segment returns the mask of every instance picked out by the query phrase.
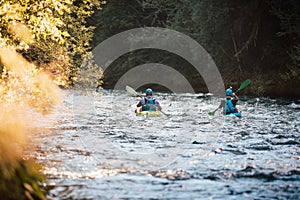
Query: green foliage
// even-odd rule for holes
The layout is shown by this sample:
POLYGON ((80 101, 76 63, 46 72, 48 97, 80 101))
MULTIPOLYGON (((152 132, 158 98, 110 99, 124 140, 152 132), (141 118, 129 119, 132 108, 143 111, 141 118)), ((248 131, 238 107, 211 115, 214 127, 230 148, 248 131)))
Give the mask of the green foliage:
POLYGON ((91 49, 89 43, 93 34, 93 27, 88 25, 86 21, 96 9, 100 9, 101 1, 97 0, 0 0, 0 49, 1 75, 0 82, 1 86, 0 93, 0 99, 2 111, 0 129, 0 193, 1 199, 45 199, 39 184, 43 179, 33 162, 22 160, 23 149, 26 144, 27 126, 17 126, 25 122, 27 114, 20 115, 27 112, 33 113, 35 107, 37 112, 48 113, 48 108, 59 101, 59 95, 56 87, 48 77, 49 73, 57 77, 57 84, 70 85, 76 76, 76 73, 85 55, 89 55, 91 49), (10 130, 8 126, 9 119, 13 121, 10 130), (19 116, 23 118, 18 120, 19 116), (45 73, 43 71, 51 72, 45 73))
MULTIPOLYGON (((200 43, 211 55, 219 68, 224 80, 229 83, 234 81, 241 82, 245 77, 250 78, 255 77, 258 71, 261 73, 282 73, 281 79, 291 81, 295 80, 299 65, 295 64, 296 54, 294 46, 299 46, 299 33, 300 5, 298 0, 257 0, 249 1, 243 0, 239 1, 199 0, 131 0, 126 2, 115 0, 111 0, 102 12, 97 12, 94 21, 97 27, 95 31, 95 36, 92 44, 95 46, 107 38, 122 31, 133 28, 149 26, 160 27, 164 27, 176 30, 188 35, 200 43)), ((179 59, 169 54, 162 56, 160 51, 148 53, 142 52, 138 52, 133 56, 130 54, 117 60, 113 65, 121 69, 120 75, 131 67, 146 62, 157 62, 170 65, 177 69, 176 63, 180 63, 182 68, 189 68, 188 63, 178 62, 179 59), (175 66, 170 64, 175 63, 175 66)), ((106 81, 114 78, 108 74, 106 81)), ((188 69, 190 76, 194 72, 188 69)), ((261 94, 262 88, 257 94, 261 94)))
POLYGON ((300 45, 299 47, 295 46, 288 54, 292 62, 286 65, 285 71, 281 73, 281 77, 285 80, 288 81, 295 80, 300 81, 300 45))
POLYGON ((44 180, 44 179, 37 170, 38 170, 39 166, 35 164, 35 163, 31 161, 18 160, 12 163, 6 163, 0 162, 0 193, 2 199, 19 200, 28 199, 45 199, 44 195, 44 191, 41 190, 39 183, 44 180))
POLYGON ((69 84, 72 83, 73 79, 76 75, 76 72, 80 66, 85 55, 89 53, 91 49, 89 43, 92 37, 94 27, 87 25, 87 19, 91 17, 92 13, 96 10, 101 9, 100 5, 105 3, 105 1, 93 0, 41 0, 6 0, 0 2, 0 13, 1 17, 0 26, 1 31, 0 36, 0 47, 4 47, 8 46, 12 47, 23 54, 27 59, 36 63, 45 69, 52 72, 56 71, 62 76, 68 76, 69 84), (24 40, 24 34, 28 36, 24 40), (54 65, 58 65, 56 70, 54 65), (48 66, 49 63, 53 63, 52 65, 48 66), (25 27, 22 29, 19 27, 25 27))
POLYGON ((278 33, 279 36, 283 36, 288 34, 296 34, 294 35, 298 37, 299 40, 300 32, 300 5, 298 0, 268 0, 266 1, 270 8, 270 12, 277 17, 280 21, 281 26, 282 30, 278 33))

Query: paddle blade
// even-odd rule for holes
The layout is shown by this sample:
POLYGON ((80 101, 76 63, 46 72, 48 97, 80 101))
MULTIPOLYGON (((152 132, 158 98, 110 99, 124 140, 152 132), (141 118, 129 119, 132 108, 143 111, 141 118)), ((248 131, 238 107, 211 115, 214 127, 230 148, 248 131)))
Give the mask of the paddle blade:
POLYGON ((214 115, 215 113, 215 111, 212 111, 207 114, 211 115, 214 115))
POLYGON ((215 109, 215 110, 208 113, 210 115, 214 115, 215 113, 218 109, 219 108, 215 109))
POLYGON ((126 86, 126 90, 131 94, 137 96, 141 96, 139 95, 138 94, 132 87, 129 86, 126 86))
POLYGON ((248 79, 243 82, 238 90, 238 91, 243 89, 251 83, 251 81, 252 80, 248 79))

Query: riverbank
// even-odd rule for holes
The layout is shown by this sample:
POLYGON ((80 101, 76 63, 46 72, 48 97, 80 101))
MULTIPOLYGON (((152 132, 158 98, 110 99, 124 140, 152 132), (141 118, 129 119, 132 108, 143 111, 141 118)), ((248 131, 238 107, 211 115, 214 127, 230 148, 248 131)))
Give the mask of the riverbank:
MULTIPOLYGON (((283 81, 279 83, 275 80, 269 80, 268 76, 260 78, 254 77, 252 75, 251 84, 238 94, 254 98, 257 97, 274 98, 278 99, 278 98, 290 100, 300 100, 300 88, 298 87, 300 83, 294 82, 288 82, 290 81, 285 82, 283 81)), ((197 93, 208 93, 208 91, 205 82, 197 82, 202 77, 194 77, 195 81, 191 80, 191 84, 196 94, 197 93)), ((103 89, 113 89, 119 77, 116 76, 106 75, 108 77, 104 79, 103 89), (107 78, 111 79, 106 82, 107 78)), ((146 84, 138 90, 144 91, 148 87, 152 88, 155 92, 171 92, 167 87, 156 84, 146 84)), ((248 76, 243 79, 237 80, 233 79, 224 83, 226 87, 232 86, 234 88, 238 89, 241 83, 249 77, 248 76)), ((225 95, 225 90, 224 93, 225 95)))

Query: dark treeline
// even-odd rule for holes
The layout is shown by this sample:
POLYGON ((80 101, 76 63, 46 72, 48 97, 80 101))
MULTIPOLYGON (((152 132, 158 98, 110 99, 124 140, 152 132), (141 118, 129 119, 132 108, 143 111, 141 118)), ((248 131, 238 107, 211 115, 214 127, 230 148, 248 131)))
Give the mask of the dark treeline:
MULTIPOLYGON (((300 97, 300 91, 299 87, 300 79, 300 3, 296 0, 253 0, 249 1, 243 0, 236 1, 226 0, 132 0, 126 1, 110 0, 103 10, 96 13, 90 23, 97 24, 92 44, 94 46, 113 35, 129 29, 148 26, 174 29, 191 37, 204 47, 214 59, 221 73, 226 86, 231 85, 237 88, 241 82, 248 78, 252 79, 252 85, 243 93, 250 95, 277 97, 300 97)), ((113 87, 119 77, 131 68, 143 63, 156 62, 168 65, 180 71, 192 84, 196 92, 206 92, 207 88, 200 75, 195 75, 193 68, 183 59, 178 56, 158 50, 141 50, 124 55, 115 61, 104 74, 104 87, 109 88, 113 87)))

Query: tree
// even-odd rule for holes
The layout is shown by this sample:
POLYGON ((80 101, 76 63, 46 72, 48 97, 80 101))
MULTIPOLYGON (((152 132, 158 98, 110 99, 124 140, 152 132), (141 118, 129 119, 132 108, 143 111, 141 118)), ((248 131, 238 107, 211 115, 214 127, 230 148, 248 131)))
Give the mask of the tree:
POLYGON ((31 162, 23 159, 23 151, 30 133, 34 131, 28 132, 28 123, 34 123, 31 121, 27 122, 27 117, 33 115, 33 111, 38 116, 49 113, 54 105, 58 103, 60 98, 60 92, 54 82, 61 85, 68 86, 73 82, 76 75, 76 71, 82 62, 82 58, 89 54, 90 49, 89 42, 92 36, 93 27, 87 26, 86 19, 90 17, 94 10, 100 8, 101 2, 90 0, 85 1, 77 0, 2 0, 0 3, 0 14, 1 18, 0 25, 0 61, 1 65, 0 90, 0 107, 1 111, 0 120, 0 189, 1 197, 5 199, 45 199, 38 182, 43 180, 31 162))
MULTIPOLYGON (((239 1, 199 0, 132 0, 124 2, 112 0, 103 10, 95 15, 100 21, 97 25, 96 32, 93 42, 93 46, 115 34, 128 29, 149 26, 170 28, 190 36, 205 48, 215 61, 222 75, 225 84, 238 87, 240 82, 248 78, 253 79, 252 85, 255 90, 245 89, 249 94, 277 96, 282 95, 294 96, 298 94, 293 89, 287 90, 287 88, 298 88, 299 78, 299 33, 300 5, 297 0, 257 0, 249 1, 243 0, 239 1), (280 82, 280 90, 277 88, 280 82)), ((187 78, 195 74, 188 63, 180 61, 178 57, 158 51, 149 53, 145 50, 126 55, 115 61, 110 68, 116 66, 113 70, 106 72, 105 80, 112 84, 116 74, 121 75, 132 67, 145 62, 158 62, 169 65, 177 69, 181 68, 188 73, 187 78)), ((196 91, 205 91, 204 84, 195 83, 196 91)))
POLYGON ((87 19, 91 17, 92 13, 97 9, 101 9, 101 5, 106 3, 105 1, 91 0, 84 1, 78 0, 72 0, 52 1, 44 0, 40 1, 36 0, 5 0, 0 3, 0 11, 1 19, 0 26, 1 30, 0 37, 0 47, 8 46, 18 51, 28 60, 35 63, 40 67, 45 69, 55 75, 54 77, 59 84, 66 85, 70 85, 75 77, 76 73, 82 62, 85 56, 91 49, 89 43, 92 37, 94 27, 87 25, 87 19))

